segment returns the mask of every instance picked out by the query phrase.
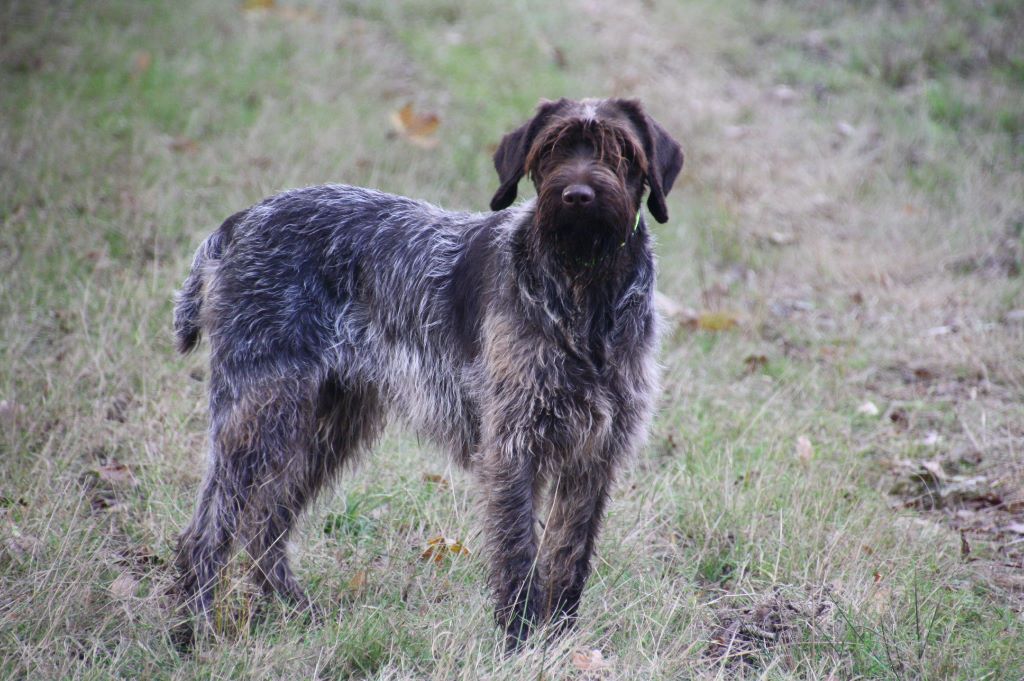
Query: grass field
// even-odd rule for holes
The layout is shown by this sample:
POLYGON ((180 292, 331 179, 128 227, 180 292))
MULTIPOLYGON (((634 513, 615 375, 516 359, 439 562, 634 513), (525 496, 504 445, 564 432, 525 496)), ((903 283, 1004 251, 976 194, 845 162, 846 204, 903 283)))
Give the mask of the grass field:
POLYGON ((120 678, 1021 679, 1024 675, 1024 4, 1011 0, 718 1, 670 2, 437 0, 239 3, 10 0, 0 10, 0 677, 16 679, 120 678), (660 290, 676 302, 663 342, 664 392, 650 445, 618 485, 574 636, 503 659, 488 603, 472 482, 428 446, 398 429, 309 516, 295 545, 300 574, 328 614, 316 627, 257 601, 237 568, 218 602, 219 633, 185 657, 172 647, 165 599, 174 539, 190 515, 205 456, 204 355, 176 357, 170 334, 171 298, 198 243, 228 215, 279 189, 331 181, 373 186, 455 208, 483 210, 497 183, 489 156, 501 134, 526 119, 540 97, 635 96, 684 144, 688 163, 670 199, 670 224, 657 227, 660 290), (439 116, 437 131, 395 133, 391 119, 405 105, 439 116), (468 549, 423 561, 430 539, 440 535, 468 549))

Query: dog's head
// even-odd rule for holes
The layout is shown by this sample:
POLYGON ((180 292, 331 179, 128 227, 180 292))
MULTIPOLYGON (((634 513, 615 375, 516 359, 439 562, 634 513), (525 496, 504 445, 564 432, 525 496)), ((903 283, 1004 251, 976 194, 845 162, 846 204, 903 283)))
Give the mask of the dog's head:
POLYGON ((516 197, 518 182, 528 174, 538 191, 538 214, 545 227, 573 240, 622 241, 634 227, 646 184, 649 189, 648 208, 658 222, 665 223, 668 218, 665 198, 682 167, 684 158, 680 146, 665 130, 646 114, 638 101, 617 99, 576 101, 561 99, 554 102, 543 102, 532 119, 503 138, 493 158, 501 184, 491 202, 493 211, 509 207, 516 197))

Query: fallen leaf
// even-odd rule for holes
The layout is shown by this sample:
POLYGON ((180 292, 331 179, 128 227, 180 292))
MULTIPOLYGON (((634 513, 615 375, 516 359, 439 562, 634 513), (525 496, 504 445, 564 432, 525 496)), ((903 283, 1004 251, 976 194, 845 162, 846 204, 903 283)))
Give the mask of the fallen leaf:
POLYGON ((568 66, 568 61, 564 52, 561 48, 555 46, 552 50, 552 58, 555 65, 558 69, 565 70, 568 66))
POLYGON ((745 371, 752 374, 763 369, 767 366, 768 361, 767 357, 763 354, 753 354, 748 356, 744 359, 745 371))
POLYGON ((152 64, 152 55, 147 51, 141 50, 135 52, 132 58, 131 73, 132 77, 137 79, 142 76, 145 72, 149 70, 152 64))
POLYGON ((440 474, 424 473, 422 479, 426 482, 434 483, 441 489, 446 489, 450 487, 449 481, 440 474))
POLYGON ((572 661, 575 668, 583 672, 597 672, 609 669, 610 666, 599 649, 592 649, 585 651, 577 651, 573 653, 572 661))
POLYGON ((698 315, 697 324, 698 328, 709 331, 717 332, 729 330, 737 326, 739 322, 737 315, 727 312, 703 312, 698 315))
POLYGON ((467 556, 471 555, 469 550, 459 541, 455 541, 448 544, 448 550, 452 553, 456 555, 463 556, 467 556))
POLYGON ((176 153, 182 153, 193 154, 197 152, 199 148, 198 142, 193 139, 183 136, 178 136, 169 143, 169 148, 176 153))
POLYGON ((794 244, 797 240, 796 236, 792 233, 778 231, 774 231, 766 234, 758 235, 759 239, 771 245, 780 247, 794 244))
POLYGON ((857 408, 857 413, 866 416, 877 416, 880 412, 879 408, 871 401, 866 401, 857 408))
POLYGON ((856 132, 856 128, 848 122, 844 120, 838 120, 835 127, 837 133, 846 138, 852 137, 856 132))
POLYGON ((289 21, 302 21, 310 23, 315 23, 320 19, 320 15, 314 9, 307 7, 284 6, 275 9, 274 12, 276 16, 289 21))
POLYGON ((364 570, 357 570, 348 581, 347 586, 350 591, 358 593, 363 591, 365 589, 367 582, 367 572, 364 570))
POLYGON ((798 437, 795 448, 795 453, 796 457, 800 462, 805 464, 810 462, 813 457, 814 453, 813 445, 807 436, 802 435, 798 437))
POLYGON ((445 555, 447 546, 444 537, 439 535, 428 539, 427 548, 421 553, 420 560, 425 561, 432 560, 437 563, 440 563, 445 555))
POLYGON ((242 8, 247 11, 269 10, 275 8, 275 0, 244 0, 242 4, 242 8))
POLYGON ((744 138, 749 134, 750 130, 749 126, 731 125, 727 125, 722 128, 726 138, 730 140, 736 140, 744 138))
POLYGON ((111 592, 115 597, 126 600, 134 597, 138 586, 139 582, 127 572, 123 572, 118 577, 114 579, 109 588, 111 592))
POLYGON ((440 124, 440 119, 437 114, 416 112, 411 104, 407 104, 399 110, 391 114, 391 122, 396 131, 409 142, 424 149, 435 148, 439 142, 436 132, 440 124))
POLYGON ((100 479, 115 485, 135 486, 139 483, 129 468, 115 459, 113 459, 97 468, 97 473, 100 479))
POLYGON ((425 562, 432 560, 436 563, 441 563, 446 556, 453 554, 459 556, 467 556, 471 555, 461 542, 448 540, 442 534, 429 539, 425 550, 421 553, 420 560, 425 562))

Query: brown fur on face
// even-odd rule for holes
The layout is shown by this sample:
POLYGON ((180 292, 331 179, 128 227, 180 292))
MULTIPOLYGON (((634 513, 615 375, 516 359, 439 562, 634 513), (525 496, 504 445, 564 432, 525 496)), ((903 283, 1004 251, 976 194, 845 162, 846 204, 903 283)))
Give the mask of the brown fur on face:
POLYGON ((643 191, 642 181, 647 171, 647 162, 642 148, 627 124, 575 117, 558 116, 539 134, 526 158, 525 165, 527 172, 537 188, 538 200, 536 224, 543 229, 541 238, 549 240, 554 249, 573 262, 588 264, 609 260, 628 238, 634 226, 643 191), (567 206, 563 200, 563 192, 572 185, 585 185, 594 191, 596 198, 585 207, 567 206))

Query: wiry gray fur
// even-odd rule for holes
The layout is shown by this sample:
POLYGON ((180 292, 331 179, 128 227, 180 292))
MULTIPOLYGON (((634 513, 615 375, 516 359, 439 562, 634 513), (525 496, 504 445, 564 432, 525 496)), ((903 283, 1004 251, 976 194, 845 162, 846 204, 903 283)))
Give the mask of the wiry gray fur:
POLYGON ((193 616, 207 617, 218 574, 236 541, 247 549, 264 590, 304 605, 308 601, 289 568, 284 545, 302 510, 354 455, 372 445, 388 415, 398 416, 417 432, 439 444, 480 479, 498 621, 513 648, 543 621, 574 622, 614 470, 644 442, 656 388, 653 260, 646 223, 635 219, 646 185, 655 217, 666 218, 663 199, 683 162, 677 145, 633 101, 562 101, 541 105, 536 117, 504 139, 494 159, 502 182, 489 214, 449 212, 423 202, 351 186, 327 185, 285 192, 232 216, 201 246, 176 304, 175 329, 182 352, 195 348, 201 330, 210 337, 210 462, 193 521, 180 538, 178 596, 193 616), (538 199, 510 209, 517 181, 529 173, 538 188, 538 199), (568 192, 582 184, 593 188, 593 201, 571 205, 568 192), (545 499, 543 536, 534 528, 545 499))

